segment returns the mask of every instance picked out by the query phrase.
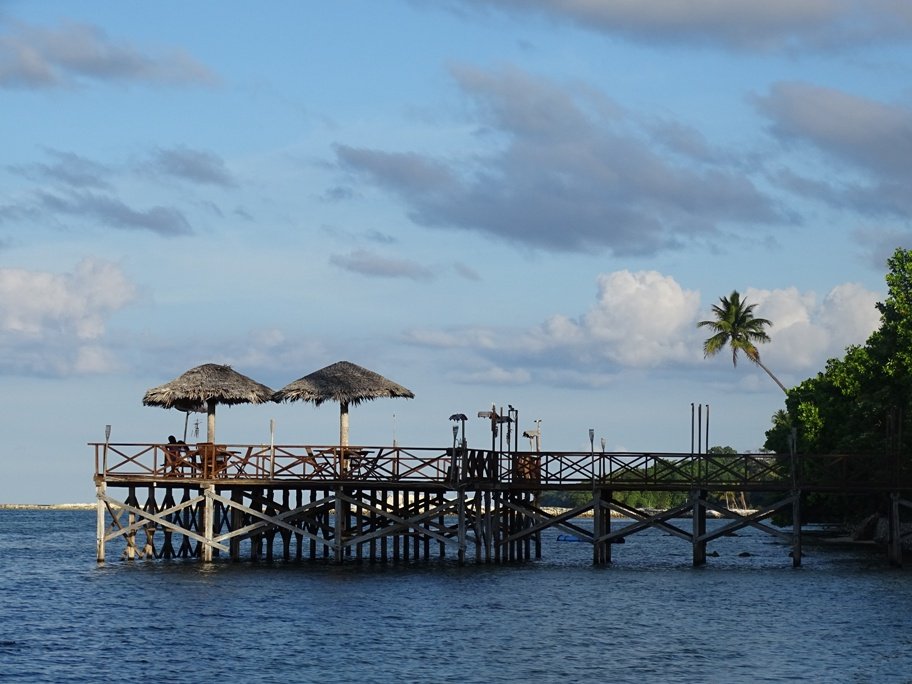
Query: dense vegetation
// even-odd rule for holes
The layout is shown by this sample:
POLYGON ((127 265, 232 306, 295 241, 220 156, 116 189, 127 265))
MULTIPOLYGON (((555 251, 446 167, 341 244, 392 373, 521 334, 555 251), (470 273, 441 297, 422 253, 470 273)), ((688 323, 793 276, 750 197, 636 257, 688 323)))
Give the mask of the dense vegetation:
MULTIPOLYGON (((892 466, 892 457, 904 455, 911 429, 909 403, 912 384, 912 251, 898 248, 888 260, 886 280, 888 291, 885 301, 876 305, 882 317, 880 326, 863 345, 854 345, 847 348, 844 357, 829 359, 823 371, 787 391, 786 409, 778 412, 772 418, 773 426, 766 434, 765 448, 778 453, 789 453, 789 432, 796 427, 798 453, 863 453, 877 456, 872 477, 892 466)), ((829 517, 837 514, 850 517, 862 515, 881 502, 860 498, 850 501, 834 497, 813 497, 808 502, 809 513, 829 517)))

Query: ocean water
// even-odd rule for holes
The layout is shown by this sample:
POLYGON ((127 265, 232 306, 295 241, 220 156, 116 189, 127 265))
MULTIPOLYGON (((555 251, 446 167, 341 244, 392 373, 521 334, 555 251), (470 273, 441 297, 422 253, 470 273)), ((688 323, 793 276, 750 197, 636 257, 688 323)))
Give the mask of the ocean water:
POLYGON ((195 561, 122 561, 112 545, 107 564, 95 564, 93 511, 0 511, 0 680, 14 682, 362 682, 366 683, 501 682, 912 682, 912 570, 890 568, 883 557, 867 549, 807 547, 803 567, 792 569, 786 545, 752 529, 710 544, 709 551, 719 553, 700 569, 690 567, 690 545, 656 530, 637 535, 614 547, 611 567, 593 567, 588 544, 561 540, 555 530, 543 536, 543 560, 511 565, 464 565, 437 561, 408 564, 233 563, 223 559, 207 566, 195 561))

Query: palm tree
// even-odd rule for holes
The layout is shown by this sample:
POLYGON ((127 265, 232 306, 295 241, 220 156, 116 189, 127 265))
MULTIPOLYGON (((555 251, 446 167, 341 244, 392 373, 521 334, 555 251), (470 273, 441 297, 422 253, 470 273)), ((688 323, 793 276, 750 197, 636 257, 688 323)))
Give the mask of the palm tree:
POLYGON ((744 302, 737 291, 733 291, 729 297, 720 297, 720 304, 712 307, 716 319, 700 321, 697 327, 708 327, 715 333, 704 342, 704 357, 708 358, 717 354, 727 345, 731 347, 733 364, 737 366, 738 352, 743 352, 748 359, 762 368, 779 387, 787 394, 787 389, 771 371, 762 363, 755 343, 767 343, 770 339, 764 329, 772 325, 769 320, 755 317, 753 311, 756 305, 744 302))

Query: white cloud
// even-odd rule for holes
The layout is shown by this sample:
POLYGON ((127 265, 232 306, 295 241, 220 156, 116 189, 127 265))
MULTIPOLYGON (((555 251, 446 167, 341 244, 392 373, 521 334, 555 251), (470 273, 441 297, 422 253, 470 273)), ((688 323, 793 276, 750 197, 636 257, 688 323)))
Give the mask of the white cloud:
POLYGON ((837 285, 820 301, 814 293, 801 293, 795 288, 764 290, 749 288, 744 295, 748 303, 756 304, 755 315, 772 321, 773 325, 768 331, 772 342, 761 350, 761 358, 772 367, 798 372, 810 373, 822 369, 827 358, 842 356, 846 345, 863 344, 867 338, 879 325, 879 314, 876 309, 877 294, 853 283, 837 285))
POLYGON ((56 273, 0 268, 0 340, 5 352, 0 369, 40 373, 101 372, 115 365, 112 356, 99 342, 104 336, 108 318, 133 300, 136 294, 135 287, 117 265, 96 259, 84 259, 69 273, 56 273))
POLYGON ((855 283, 847 283, 833 288, 826 296, 821 307, 820 324, 831 333, 833 344, 843 348, 851 344, 862 344, 867 338, 880 324, 880 313, 876 308, 877 294, 870 291, 855 283))
MULTIPOLYGON (((672 277, 653 271, 634 272, 623 270, 598 276, 598 293, 595 303, 582 316, 554 315, 525 333, 497 328, 411 331, 407 338, 413 343, 441 350, 473 350, 488 364, 481 371, 458 374, 461 380, 526 382, 530 379, 560 386, 607 385, 620 368, 639 369, 676 366, 684 370, 703 364, 702 343, 706 333, 695 325, 702 317, 700 292, 684 288, 672 277)), ((772 320, 771 343, 760 348, 762 360, 775 374, 789 373, 798 378, 822 370, 827 358, 842 355, 847 344, 862 344, 878 325, 879 317, 875 308, 876 294, 854 283, 838 285, 823 297, 793 287, 775 290, 747 289, 744 296, 749 304, 756 304, 754 315, 772 320)), ((740 373, 733 381, 746 382, 740 373)))
POLYGON ((700 302, 698 292, 683 289, 673 278, 654 271, 630 272, 625 270, 598 276, 599 292, 597 304, 584 316, 584 324, 590 341, 606 344, 604 355, 630 366, 650 366, 669 360, 681 360, 693 357, 692 336, 700 302))
POLYGON ((77 349, 72 369, 75 373, 82 374, 96 374, 109 372, 114 369, 120 367, 120 363, 111 351, 107 349, 93 345, 87 345, 77 349))
POLYGON ((531 379, 529 372, 522 369, 507 369, 496 366, 485 368, 485 369, 467 373, 461 375, 458 379, 462 382, 502 385, 512 385, 528 383, 531 379))
POLYGON ((562 315, 553 316, 524 338, 523 345, 527 350, 539 352, 561 348, 570 349, 580 358, 602 358, 624 366, 639 367, 655 366, 670 360, 683 360, 694 357, 695 322, 699 304, 699 293, 682 288, 673 278, 653 271, 632 272, 624 270, 598 276, 598 295, 596 304, 577 321, 562 315))

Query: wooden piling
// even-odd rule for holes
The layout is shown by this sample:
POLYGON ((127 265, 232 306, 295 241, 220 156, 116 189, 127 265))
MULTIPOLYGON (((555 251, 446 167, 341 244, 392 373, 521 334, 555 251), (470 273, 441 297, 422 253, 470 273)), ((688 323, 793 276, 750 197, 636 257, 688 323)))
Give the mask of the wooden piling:
POLYGON ((106 504, 105 500, 106 492, 106 483, 102 480, 97 483, 96 488, 96 558, 98 563, 105 563, 106 512, 106 504))
POLYGON ((205 497, 203 513, 204 519, 204 542, 202 550, 202 560, 210 563, 213 559, 213 549, 212 545, 214 526, 214 518, 215 508, 213 498, 215 487, 213 484, 206 484, 204 490, 205 497))
POLYGON ((900 495, 897 491, 889 493, 890 503, 890 509, 888 527, 888 559, 891 564, 897 567, 901 567, 903 558, 902 545, 902 536, 900 516, 900 495))
MULTIPOLYGON (((696 567, 707 562, 707 544, 725 534, 749 525, 791 542, 792 565, 799 568, 802 560, 801 507, 802 483, 814 491, 835 491, 836 484, 851 488, 854 483, 836 480, 803 483, 795 467, 790 481, 781 475, 781 457, 773 455, 650 455, 535 454, 536 471, 520 470, 521 458, 510 454, 514 467, 506 467, 504 454, 475 450, 461 454, 463 468, 452 468, 453 453, 422 460, 398 450, 376 450, 376 466, 366 474, 353 469, 346 480, 338 480, 336 471, 325 469, 320 451, 299 449, 299 455, 284 455, 266 470, 257 465, 255 447, 247 447, 245 458, 226 471, 200 473, 197 469, 163 473, 153 458, 156 451, 137 444, 104 451, 123 459, 96 473, 96 560, 104 563, 107 545, 116 540, 123 544, 123 559, 194 558, 210 563, 223 552, 236 562, 249 543, 251 561, 310 560, 428 561, 454 555, 462 565, 473 552, 477 563, 523 562, 542 556, 541 531, 556 527, 592 543, 592 563, 600 565, 612 562, 612 509, 624 512, 634 521, 622 530, 625 537, 654 527, 690 543, 696 567), (680 491, 684 485, 689 493, 688 502, 665 512, 638 510, 615 501, 616 491, 680 491), (733 491, 768 491, 780 495, 763 509, 747 515, 726 508, 707 493, 733 491), (566 514, 553 515, 537 506, 540 490, 565 488, 577 492, 592 488, 591 500, 566 514), (762 523, 791 505, 793 524, 791 532, 762 523), (731 520, 707 533, 706 516, 711 509, 731 520), (592 534, 571 520, 589 509, 593 512, 592 534), (690 529, 672 519, 691 512, 690 529)), ((887 490, 890 502, 888 558, 897 565, 902 562, 901 512, 908 507, 912 483, 897 481, 887 490)), ((814 475, 821 473, 820 457, 801 456, 815 461, 814 475)), ((844 471, 845 456, 834 462, 844 471)))
POLYGON ((705 490, 695 489, 691 491, 690 496, 692 515, 692 534, 693 566, 697 567, 706 564, 706 514, 705 499, 707 494, 705 490))
POLYGON ((802 538, 801 533, 802 529, 801 510, 801 490, 793 492, 792 514, 793 524, 791 558, 792 556, 792 567, 797 568, 801 566, 802 560, 802 538))

